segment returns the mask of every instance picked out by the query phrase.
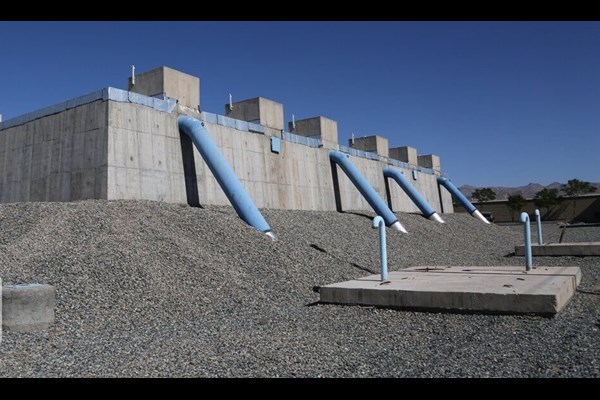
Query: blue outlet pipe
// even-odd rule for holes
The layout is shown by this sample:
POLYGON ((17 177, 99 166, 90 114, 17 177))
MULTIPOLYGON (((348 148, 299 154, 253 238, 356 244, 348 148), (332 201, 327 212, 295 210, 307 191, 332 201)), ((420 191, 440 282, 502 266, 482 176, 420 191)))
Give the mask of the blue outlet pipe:
POLYGON ((363 176, 350 160, 348 155, 338 151, 329 151, 329 159, 340 167, 371 206, 377 215, 381 215, 387 226, 404 233, 408 233, 391 210, 389 208, 375 190, 363 176))
POLYGON ((450 182, 447 178, 443 177, 438 177, 437 180, 438 184, 444 186, 448 191, 472 216, 477 218, 488 224, 490 223, 476 208, 458 189, 455 185, 450 182))
POLYGON ((248 194, 243 187, 232 169, 210 136, 203 122, 188 116, 180 116, 178 119, 178 125, 180 130, 191 138, 206 163, 240 218, 248 224, 260 231, 264 233, 272 239, 276 241, 276 236, 248 194))
POLYGON ((541 215, 539 209, 535 209, 536 222, 537 232, 538 243, 539 245, 543 245, 542 229, 541 220, 541 215))
POLYGON ((387 257, 386 240, 385 226, 383 218, 380 216, 376 216, 372 221, 372 228, 378 228, 379 232, 379 245, 380 255, 381 277, 381 281, 383 282, 387 280, 388 278, 387 257))
POLYGON ((383 172, 384 178, 393 178, 414 203, 421 211, 424 216, 429 219, 436 220, 437 222, 444 223, 444 222, 434 209, 418 191, 414 187, 408 180, 399 170, 389 167, 384 167, 383 172))
POLYGON ((532 258, 531 239, 530 224, 530 220, 529 215, 525 212, 520 213, 520 220, 524 225, 524 241, 526 260, 526 270, 529 271, 532 269, 532 258))

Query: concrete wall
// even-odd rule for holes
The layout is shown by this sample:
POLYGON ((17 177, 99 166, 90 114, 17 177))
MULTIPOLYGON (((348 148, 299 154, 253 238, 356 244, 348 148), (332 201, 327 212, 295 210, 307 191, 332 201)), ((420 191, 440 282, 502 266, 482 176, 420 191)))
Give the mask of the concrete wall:
POLYGON ((107 162, 108 178, 107 199, 143 199, 181 203, 186 203, 185 181, 179 132, 177 127, 176 114, 158 111, 144 105, 108 101, 108 158, 107 162))
MULTIPOLYGON (((332 173, 328 150, 321 148, 313 148, 286 141, 281 141, 281 150, 279 154, 271 153, 269 138, 259 134, 241 132, 229 127, 211 124, 205 124, 208 130, 240 179, 242 183, 259 208, 318 210, 336 210, 336 206, 332 173)), ((197 151, 194 149, 200 203, 215 204, 229 204, 217 182, 197 151)), ((338 168, 339 189, 342 207, 346 210, 370 210, 371 208, 344 173, 338 168)), ((352 161, 385 200, 385 185, 382 171, 386 163, 350 156, 352 161)), ((439 210, 439 196, 437 190, 436 176, 418 173, 418 180, 410 180, 420 192, 429 199, 433 207, 439 210)), ((418 212, 417 208, 394 182, 391 187, 394 210, 418 212)), ((452 212, 451 199, 445 195, 446 209, 452 212)), ((406 176, 412 176, 410 171, 405 170, 406 176)))
POLYGON ((107 122, 107 101, 98 100, 65 111, 33 120, 24 124, 5 129, 0 132, 0 203, 32 201, 70 201, 93 198, 106 198, 107 184, 107 142, 106 138, 107 122))
MULTIPOLYGON (((99 100, 58 113, 33 120, 24 124, 5 129, 0 132, 0 202, 30 201, 70 201, 89 198, 114 199, 144 199, 186 204, 190 198, 185 186, 197 188, 197 204, 229 205, 228 200, 197 150, 185 136, 181 137, 177 125, 177 114, 160 111, 146 105, 110 100, 99 100)), ((331 164, 328 157, 329 150, 282 141, 280 154, 272 153, 269 135, 247 132, 223 125, 207 123, 207 129, 259 208, 319 210, 337 210, 331 164)), ((340 199, 343 210, 371 210, 369 206, 342 171, 338 168, 340 199)), ((382 170, 386 162, 351 156, 352 161, 384 199, 385 187, 382 170)), ((435 176, 417 172, 417 180, 412 179, 412 170, 404 169, 405 173, 418 190, 428 199, 433 207, 440 211, 440 201, 435 176)), ((394 182, 389 182, 395 211, 419 212, 416 207, 394 182)), ((443 190, 442 195, 446 211, 452 212, 450 196, 443 190)))

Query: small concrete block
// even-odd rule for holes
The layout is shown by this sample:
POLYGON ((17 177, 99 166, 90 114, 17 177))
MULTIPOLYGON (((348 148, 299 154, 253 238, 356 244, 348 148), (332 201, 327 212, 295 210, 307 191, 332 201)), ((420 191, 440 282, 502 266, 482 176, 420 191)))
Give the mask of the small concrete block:
POLYGON ((320 294, 322 303, 353 304, 435 311, 496 313, 505 314, 530 314, 553 315, 561 311, 573 295, 581 279, 581 273, 579 267, 538 267, 528 272, 522 267, 497 266, 499 267, 414 267, 388 273, 388 283, 381 284, 380 275, 372 275, 367 277, 320 287, 320 294))
POLYGON ((320 116, 309 118, 295 121, 295 128, 291 122, 288 125, 291 133, 308 137, 313 137, 317 136, 327 143, 338 143, 338 131, 337 122, 322 116, 320 116))
POLYGON ((367 152, 374 152, 381 156, 385 157, 389 157, 389 147, 387 138, 377 135, 372 135, 359 138, 349 139, 349 147, 367 152))
POLYGON ((440 165, 440 159, 437 155, 431 154, 427 155, 421 155, 417 157, 418 163, 418 165, 423 167, 432 169, 436 171, 440 171, 441 166, 440 165))
MULTIPOLYGON (((540 244, 532 244, 532 256, 600 256, 600 242, 579 242, 575 243, 557 243, 538 245, 540 244)), ((520 256, 524 256, 524 245, 515 246, 515 255, 520 256)))
POLYGON ((26 285, 16 285, 4 286, 1 291, 2 329, 6 331, 28 332, 44 330, 54 323, 55 293, 55 287, 43 284, 28 284, 26 285))
POLYGON ((284 129, 283 104, 261 97, 258 97, 233 103, 233 109, 230 109, 229 104, 225 104, 225 115, 228 117, 259 124, 279 131, 284 129))
POLYGON ((418 165, 417 149, 413 147, 407 146, 401 147, 389 148, 389 157, 396 160, 408 163, 414 165, 418 165))
POLYGON ((130 91, 150 96, 159 96, 164 95, 178 100, 179 104, 194 109, 198 109, 200 105, 200 78, 163 66, 140 74, 136 74, 135 79, 135 84, 132 85, 131 76, 128 81, 129 92, 130 91))

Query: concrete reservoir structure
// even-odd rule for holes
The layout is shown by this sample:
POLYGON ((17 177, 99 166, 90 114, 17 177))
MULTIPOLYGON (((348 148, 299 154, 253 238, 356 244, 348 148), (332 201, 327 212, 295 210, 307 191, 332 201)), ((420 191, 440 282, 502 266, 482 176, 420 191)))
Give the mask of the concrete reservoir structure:
MULTIPOLYGON (((73 201, 85 199, 139 199, 191 204, 230 205, 229 201, 190 139, 179 131, 177 117, 187 115, 203 121, 212 138, 258 208, 313 210, 372 210, 346 175, 337 172, 328 155, 331 150, 344 152, 382 198, 387 199, 383 167, 397 168, 437 212, 453 213, 451 195, 438 186, 437 178, 442 175, 439 157, 432 154, 418 156, 416 149, 409 146, 389 148, 387 138, 377 135, 351 139, 348 147, 338 144, 337 121, 321 116, 296 120, 285 130, 283 104, 261 97, 225 104, 224 116, 200 111, 200 78, 165 67, 161 67, 129 79, 128 91, 110 87, 52 106, 0 122, 0 202, 55 201, 73 201)), ((419 212, 417 207, 400 187, 390 184, 388 201, 396 211, 419 212)))

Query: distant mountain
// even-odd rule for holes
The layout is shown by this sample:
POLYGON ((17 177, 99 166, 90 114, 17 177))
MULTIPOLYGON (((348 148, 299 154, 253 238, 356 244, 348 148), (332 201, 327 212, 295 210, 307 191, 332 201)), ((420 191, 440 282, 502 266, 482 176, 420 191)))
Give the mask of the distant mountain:
MULTIPOLYGON (((499 200, 507 199, 509 195, 515 194, 520 192, 525 198, 531 198, 535 197, 535 194, 545 188, 554 189, 558 189, 560 192, 561 183, 557 182, 554 182, 546 186, 536 183, 530 183, 524 186, 516 187, 490 187, 496 194, 496 199, 499 200)), ((467 198, 471 199, 472 194, 478 187, 467 185, 462 185, 459 189, 467 198)), ((592 185, 596 187, 596 193, 600 193, 600 182, 591 182, 592 185)))

